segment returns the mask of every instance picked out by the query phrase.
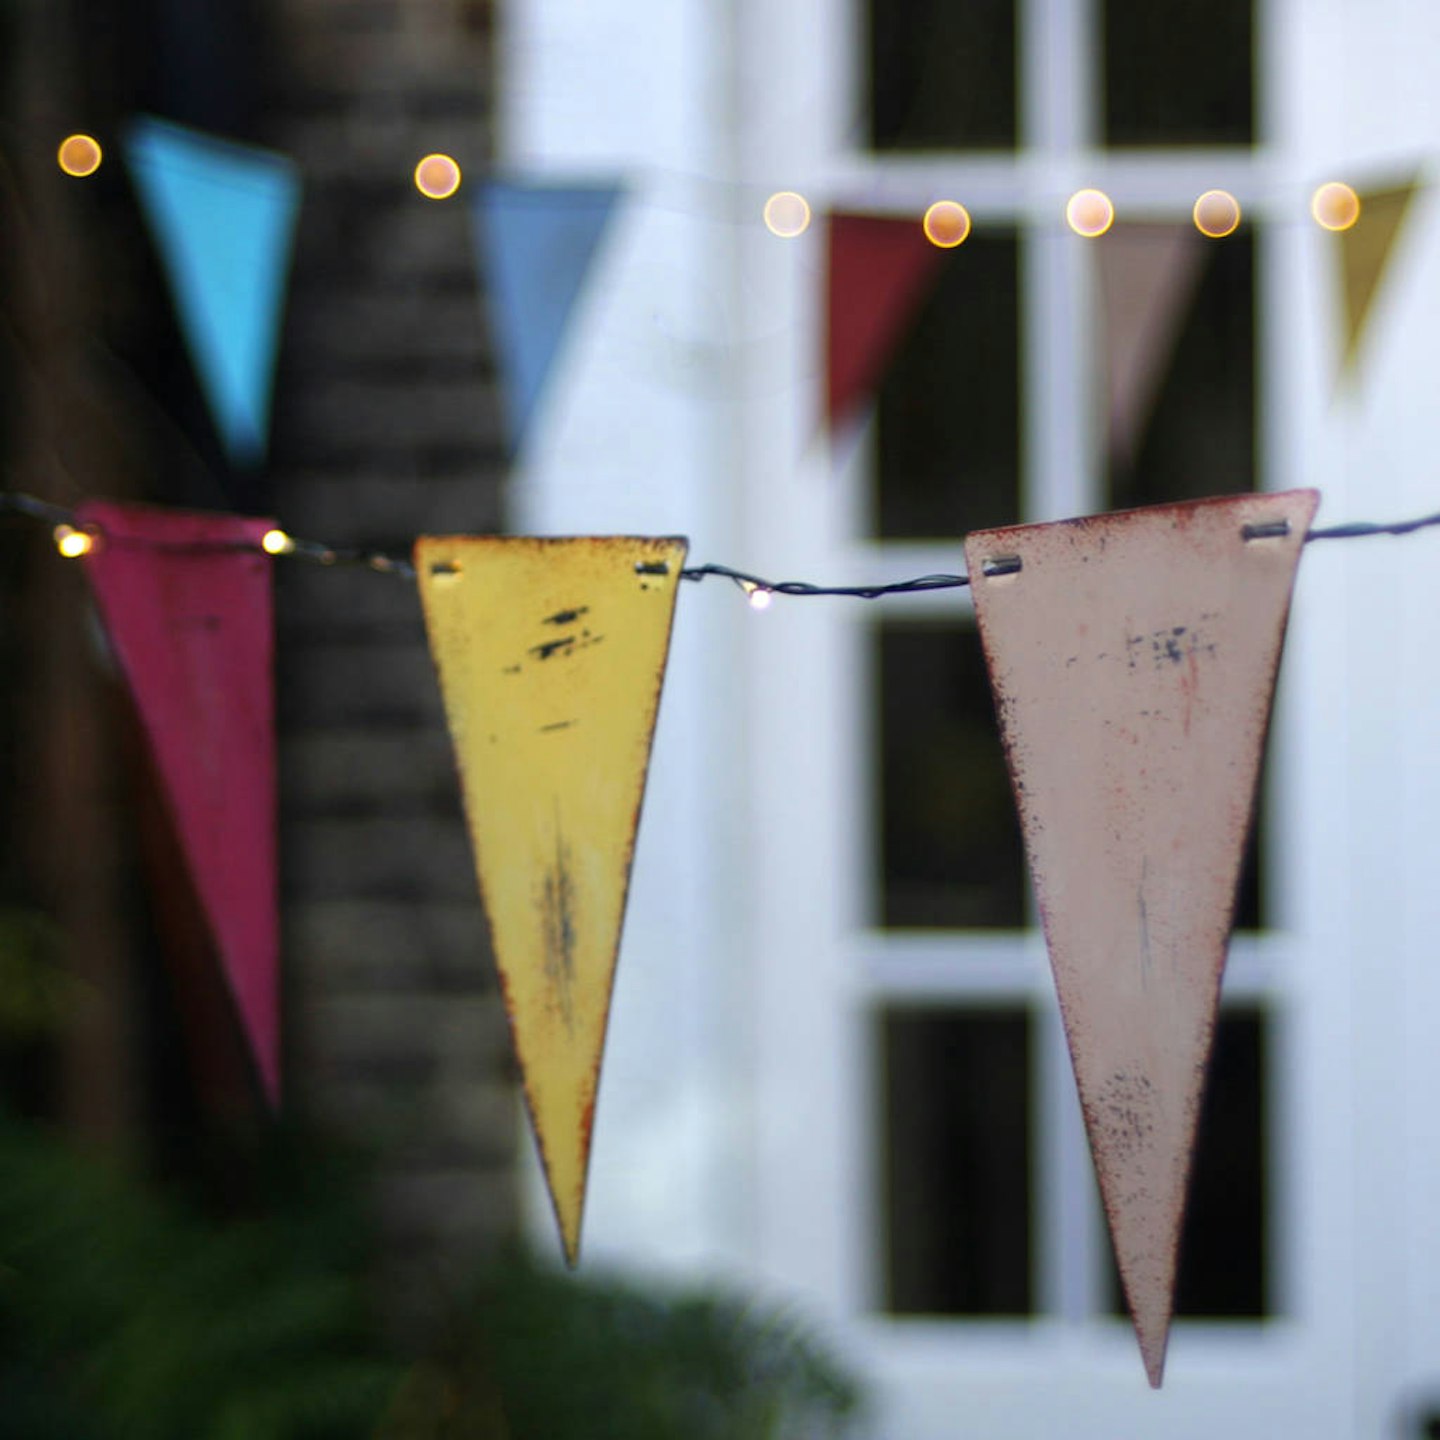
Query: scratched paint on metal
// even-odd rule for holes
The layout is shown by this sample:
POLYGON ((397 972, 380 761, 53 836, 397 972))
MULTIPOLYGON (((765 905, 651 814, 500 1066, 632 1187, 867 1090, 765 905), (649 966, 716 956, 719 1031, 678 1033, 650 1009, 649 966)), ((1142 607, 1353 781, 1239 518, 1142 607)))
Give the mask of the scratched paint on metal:
POLYGON ((1160 1385, 1172 1311, 1178 1243, 1236 893, 1296 566, 1319 497, 1311 490, 1149 508, 1080 520, 973 533, 964 545, 980 631, 1092 1152, 1121 1275, 1150 1383, 1160 1385), (1246 539, 1245 526, 1280 527, 1287 533, 1246 539))
POLYGON ((457 759, 478 879, 529 1110, 568 1262, 577 1261, 599 1074, 638 822, 686 542, 682 539, 421 537, 413 552, 428 632, 457 759))

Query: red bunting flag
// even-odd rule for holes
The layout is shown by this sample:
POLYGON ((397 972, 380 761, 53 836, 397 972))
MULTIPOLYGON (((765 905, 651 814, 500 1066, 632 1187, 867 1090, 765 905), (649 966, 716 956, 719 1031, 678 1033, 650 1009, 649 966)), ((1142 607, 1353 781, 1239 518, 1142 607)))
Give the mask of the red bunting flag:
POLYGON ((274 715, 272 562, 259 543, 273 521, 92 503, 80 508, 79 522, 97 534, 85 562, 102 618, 132 693, 159 772, 163 790, 267 1097, 275 1104, 279 1096, 277 813, 274 715))
POLYGON ((1171 1317, 1179 1236, 1237 889, 1296 566, 1319 497, 1313 490, 1148 508, 1076 521, 973 533, 965 545, 979 625, 1091 1147, 1122 1280, 1151 1384, 1160 1385, 1171 1317))
POLYGON ((868 215, 831 214, 828 225, 828 260, 827 415, 832 428, 847 419, 875 389, 947 252, 929 243, 916 220, 868 215))

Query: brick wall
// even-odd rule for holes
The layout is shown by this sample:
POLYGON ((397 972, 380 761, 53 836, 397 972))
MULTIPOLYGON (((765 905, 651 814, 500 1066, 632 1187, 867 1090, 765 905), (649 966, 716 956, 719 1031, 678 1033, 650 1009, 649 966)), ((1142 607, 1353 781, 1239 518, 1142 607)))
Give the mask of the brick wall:
MULTIPOLYGON (((517 1124, 508 1040, 481 919, 450 753, 414 585, 381 575, 297 565, 283 568, 278 595, 283 867, 292 1085, 319 1116, 379 1146, 383 1159, 382 1212, 400 1258, 455 1261, 514 1231, 517 1124)), ((274 19, 286 76, 277 104, 276 142, 298 160, 307 181, 276 415, 276 511, 296 533, 348 544, 400 546, 417 533, 500 529, 501 433, 495 375, 462 192, 448 204, 422 200, 409 179, 418 158, 433 149, 454 154, 471 178, 481 172, 490 146, 491 6, 450 0, 283 0, 274 19)))

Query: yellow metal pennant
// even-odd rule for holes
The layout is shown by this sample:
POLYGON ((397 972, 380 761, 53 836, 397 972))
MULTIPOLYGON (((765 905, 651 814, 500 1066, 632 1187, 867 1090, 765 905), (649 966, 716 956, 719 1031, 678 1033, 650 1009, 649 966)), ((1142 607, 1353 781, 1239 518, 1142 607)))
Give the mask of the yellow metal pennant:
POLYGON ((677 587, 688 544, 683 539, 421 537, 414 550, 421 599, 458 764, 476 867, 528 1104, 567 1259, 573 1265, 578 1254, 595 1100, 634 844, 667 657, 677 587))

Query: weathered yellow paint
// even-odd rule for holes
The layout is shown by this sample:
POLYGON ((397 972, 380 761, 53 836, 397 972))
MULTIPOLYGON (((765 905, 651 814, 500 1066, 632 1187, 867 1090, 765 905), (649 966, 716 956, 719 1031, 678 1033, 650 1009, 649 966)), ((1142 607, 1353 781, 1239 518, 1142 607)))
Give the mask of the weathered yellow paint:
POLYGON ((596 1093, 634 845, 686 542, 682 539, 421 537, 413 552, 429 636, 457 758, 479 882, 528 1104, 567 1259, 573 1266, 578 1254, 596 1093))

